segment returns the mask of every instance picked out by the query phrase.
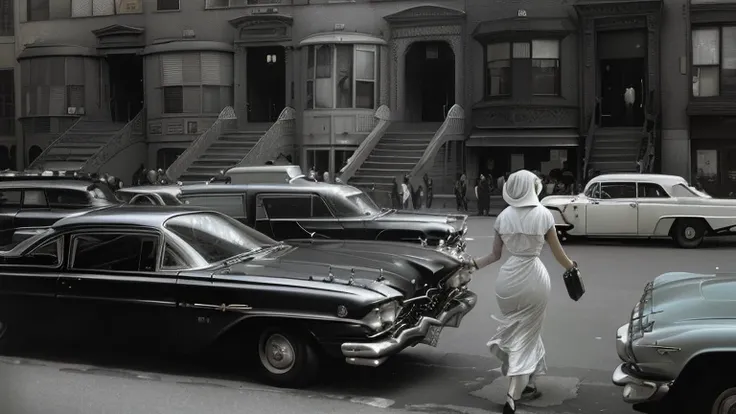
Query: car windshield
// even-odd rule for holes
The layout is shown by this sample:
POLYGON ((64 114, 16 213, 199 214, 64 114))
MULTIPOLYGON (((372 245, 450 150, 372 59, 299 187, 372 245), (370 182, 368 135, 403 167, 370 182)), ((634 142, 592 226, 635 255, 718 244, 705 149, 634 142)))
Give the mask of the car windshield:
POLYGON ((108 185, 95 183, 88 187, 88 191, 91 196, 96 199, 100 199, 115 202, 118 200, 114 193, 108 185))
POLYGON ((274 240, 262 234, 227 216, 218 213, 204 212, 179 215, 166 221, 164 227, 173 233, 185 242, 201 256, 203 260, 211 264, 222 261, 235 256, 255 251, 268 246, 276 244, 274 240))
POLYGON ((359 215, 373 215, 378 214, 382 211, 368 195, 361 191, 361 192, 351 194, 346 197, 355 210, 359 215))
POLYGON ((178 198, 171 194, 164 192, 160 192, 159 195, 163 201, 165 205, 173 206, 178 205, 182 205, 183 203, 178 198))

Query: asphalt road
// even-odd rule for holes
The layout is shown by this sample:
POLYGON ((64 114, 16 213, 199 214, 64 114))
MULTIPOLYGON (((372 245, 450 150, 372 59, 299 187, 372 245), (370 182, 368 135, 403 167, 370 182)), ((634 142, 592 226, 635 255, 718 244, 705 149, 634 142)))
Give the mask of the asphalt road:
MULTIPOLYGON (((490 316, 497 310, 493 294, 493 285, 500 262, 475 274, 471 287, 481 298, 477 306, 458 329, 446 329, 437 348, 421 346, 405 351, 379 369, 344 367, 325 372, 323 383, 305 391, 274 389, 260 384, 245 374, 199 361, 172 361, 114 356, 32 353, 0 358, 0 414, 108 414, 267 413, 271 414, 310 413, 401 414, 413 412, 481 414, 500 412, 506 385, 497 368, 499 364, 488 355, 485 344, 497 326, 490 316)), ((547 249, 542 256, 554 280, 544 333, 549 374, 538 382, 544 394, 539 400, 520 407, 519 414, 574 413, 632 414, 633 410, 620 401, 620 390, 610 383, 610 373, 618 362, 614 348, 615 331, 626 320, 645 283, 657 275, 669 271, 692 271, 713 272, 718 265, 722 270, 736 268, 733 242, 712 242, 696 250, 680 250, 665 242, 587 241, 565 245, 568 253, 581 267, 588 291, 578 304, 568 299, 561 278, 561 270, 547 249)), ((490 249, 492 219, 472 218, 469 249, 475 255, 490 249)))

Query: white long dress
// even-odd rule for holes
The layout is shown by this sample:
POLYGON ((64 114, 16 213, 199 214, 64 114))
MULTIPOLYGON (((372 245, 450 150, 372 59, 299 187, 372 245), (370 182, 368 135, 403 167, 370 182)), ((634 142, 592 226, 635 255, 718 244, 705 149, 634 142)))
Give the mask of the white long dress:
POLYGON ((535 207, 508 207, 498 215, 494 227, 512 256, 501 266, 495 288, 495 293, 503 317, 491 316, 500 323, 496 333, 487 344, 492 354, 501 360, 503 376, 532 375, 540 375, 546 373, 545 350, 541 335, 544 317, 550 291, 550 277, 539 256, 545 242, 544 236, 548 230, 554 226, 554 218, 547 208, 540 205, 535 207))

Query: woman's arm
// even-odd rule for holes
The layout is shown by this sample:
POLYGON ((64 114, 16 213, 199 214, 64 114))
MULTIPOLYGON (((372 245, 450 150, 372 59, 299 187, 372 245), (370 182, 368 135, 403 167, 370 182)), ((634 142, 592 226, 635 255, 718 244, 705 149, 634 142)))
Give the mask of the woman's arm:
POLYGON ((495 235, 492 251, 488 254, 474 259, 472 262, 477 269, 480 269, 498 261, 501 258, 503 245, 503 241, 501 237, 497 232, 495 235))
POLYGON ((574 265, 573 261, 569 259, 561 245, 561 244, 558 238, 556 229, 553 225, 548 231, 545 236, 546 241, 549 243, 550 247, 555 258, 561 266, 567 270, 571 269, 574 265))

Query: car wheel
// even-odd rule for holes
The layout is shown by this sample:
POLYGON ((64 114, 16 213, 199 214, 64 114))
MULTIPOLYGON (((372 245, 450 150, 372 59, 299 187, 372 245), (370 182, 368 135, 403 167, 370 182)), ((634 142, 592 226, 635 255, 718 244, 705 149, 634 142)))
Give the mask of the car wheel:
POLYGON ((697 248, 703 242, 707 228, 704 222, 698 219, 678 219, 675 224, 673 238, 677 245, 682 248, 697 248))
POLYGON ((318 356, 312 344, 306 336, 297 334, 291 330, 283 328, 268 328, 261 333, 258 343, 258 353, 260 366, 267 381, 275 385, 285 387, 303 387, 310 384, 316 377, 318 369, 318 356))
POLYGON ((727 386, 725 390, 720 393, 714 402, 711 410, 711 414, 731 414, 736 413, 736 387, 727 386))

